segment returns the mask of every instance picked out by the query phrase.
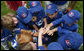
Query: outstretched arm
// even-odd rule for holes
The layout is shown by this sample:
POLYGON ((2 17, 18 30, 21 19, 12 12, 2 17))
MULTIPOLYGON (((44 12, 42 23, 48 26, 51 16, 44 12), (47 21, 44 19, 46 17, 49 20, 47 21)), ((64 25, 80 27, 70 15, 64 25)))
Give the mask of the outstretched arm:
POLYGON ((33 26, 38 33, 39 30, 35 24, 33 26))
POLYGON ((42 39, 43 29, 42 27, 39 31, 38 38, 38 44, 39 50, 45 50, 42 43, 42 39))

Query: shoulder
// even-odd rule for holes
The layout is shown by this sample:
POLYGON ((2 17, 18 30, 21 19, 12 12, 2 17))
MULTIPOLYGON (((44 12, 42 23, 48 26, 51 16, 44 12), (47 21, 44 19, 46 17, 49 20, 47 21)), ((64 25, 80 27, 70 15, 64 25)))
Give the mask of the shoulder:
POLYGON ((76 24, 72 25, 76 28, 78 28, 78 24, 76 24))

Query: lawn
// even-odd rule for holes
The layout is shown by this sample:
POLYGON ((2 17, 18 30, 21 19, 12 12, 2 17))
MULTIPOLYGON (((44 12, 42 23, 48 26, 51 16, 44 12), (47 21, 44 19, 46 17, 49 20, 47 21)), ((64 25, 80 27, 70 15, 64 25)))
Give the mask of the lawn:
MULTIPOLYGON (((78 29, 78 33, 80 33, 83 37, 83 1, 77 1, 77 2, 73 9, 76 10, 80 11, 81 13, 81 18, 78 22, 79 28, 78 29)), ((9 10, 6 6, 4 2, 5 1, 1 1, 1 16, 2 16, 10 12, 13 12, 13 10, 9 10)), ((1 45, 1 50, 3 50, 3 47, 1 45)), ((82 46, 80 50, 83 50, 83 48, 82 46)), ((43 7, 45 6, 44 4, 43 7)), ((43 1, 43 3, 44 3, 44 2, 43 1)), ((14 11, 14 13, 15 13, 15 12, 14 11)), ((10 43, 9 42, 9 44, 10 44, 10 43)), ((10 47, 11 49, 11 46, 10 47)))

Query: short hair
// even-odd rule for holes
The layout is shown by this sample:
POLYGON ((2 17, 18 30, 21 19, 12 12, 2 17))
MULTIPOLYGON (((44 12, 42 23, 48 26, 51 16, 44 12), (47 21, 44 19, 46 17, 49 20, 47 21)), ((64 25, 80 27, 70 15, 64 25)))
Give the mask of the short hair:
POLYGON ((33 38, 31 34, 32 32, 28 30, 23 30, 22 28, 21 33, 22 34, 17 34, 17 42, 19 43, 21 51, 22 49, 25 50, 23 49, 28 50, 29 50, 33 48, 31 45, 32 44, 28 44, 29 42, 33 42, 33 38))
POLYGON ((13 30, 15 28, 12 18, 16 16, 13 14, 12 15, 8 13, 9 14, 7 14, 3 16, 2 17, 1 19, 4 27, 10 30, 13 30))

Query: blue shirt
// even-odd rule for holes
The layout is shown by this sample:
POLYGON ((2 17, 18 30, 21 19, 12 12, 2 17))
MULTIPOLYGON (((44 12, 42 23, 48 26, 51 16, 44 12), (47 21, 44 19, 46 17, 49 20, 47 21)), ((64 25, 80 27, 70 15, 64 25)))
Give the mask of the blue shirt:
POLYGON ((59 26, 58 28, 57 26, 58 34, 59 38, 60 37, 67 34, 72 33, 72 31, 65 29, 64 29, 59 26))
POLYGON ((18 20, 18 25, 17 23, 16 28, 21 28, 22 29, 29 30, 29 29, 27 25, 22 23, 22 22, 18 20))
POLYGON ((68 2, 66 1, 52 1, 50 2, 56 5, 63 5, 68 2))
POLYGON ((58 11, 58 13, 56 17, 52 19, 51 18, 47 16, 47 22, 48 24, 57 19, 61 18, 63 14, 61 11, 58 11))
POLYGON ((61 28, 64 29, 69 30, 73 32, 77 32, 78 26, 78 24, 74 24, 70 26, 69 27, 66 23, 65 25, 65 20, 64 22, 63 18, 61 18, 52 22, 53 26, 57 25, 58 24, 62 24, 61 28))
MULTIPOLYGON (((42 9, 38 15, 31 12, 33 17, 34 15, 36 19, 35 21, 31 21, 27 24, 31 25, 35 25, 34 24, 39 28, 43 26, 44 26, 44 20, 43 22, 44 17, 46 17, 44 9, 42 7, 42 9)), ((31 9, 30 11, 32 11, 31 9)))
POLYGON ((13 32, 3 27, 2 26, 3 32, 1 34, 1 39, 2 43, 4 41, 10 40, 12 36, 12 34, 13 32))
POLYGON ((16 34, 20 33, 19 34, 21 33, 21 29, 28 30, 29 30, 28 26, 27 25, 22 23, 22 22, 18 20, 18 24, 16 25, 16 29, 14 31, 15 35, 16 34))
POLYGON ((80 45, 83 43, 83 37, 79 34, 76 32, 71 32, 73 33, 68 33, 68 34, 63 36, 59 38, 57 42, 60 43, 65 50, 74 50, 72 49, 76 50, 79 50, 80 45), (65 42, 65 40, 69 40, 69 42, 67 42, 65 42), (68 46, 69 43, 72 44, 68 46))

